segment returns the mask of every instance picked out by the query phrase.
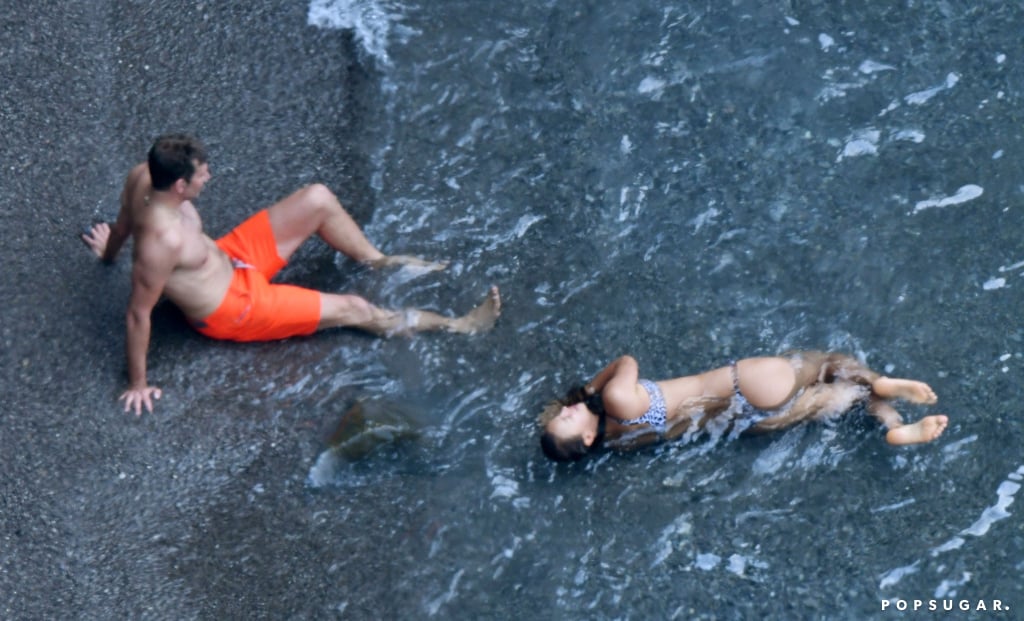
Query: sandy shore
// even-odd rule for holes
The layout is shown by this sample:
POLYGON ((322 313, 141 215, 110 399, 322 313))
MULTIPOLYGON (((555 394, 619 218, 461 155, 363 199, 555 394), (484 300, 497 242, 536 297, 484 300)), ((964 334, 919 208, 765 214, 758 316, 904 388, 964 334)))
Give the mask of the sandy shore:
POLYGON ((325 604, 309 597, 327 568, 311 558, 338 534, 330 525, 305 531, 312 540, 284 543, 279 534, 297 519, 289 506, 302 504, 301 478, 264 475, 295 469, 296 456, 314 454, 322 439, 319 430, 275 429, 265 424, 222 425, 201 414, 215 406, 220 414, 233 406, 216 401, 216 374, 192 378, 185 361, 201 356, 203 369, 246 366, 253 349, 225 348, 196 337, 169 308, 155 314, 158 346, 150 357, 152 375, 177 386, 160 404, 158 415, 136 420, 121 413, 115 401, 124 384, 123 315, 128 292, 128 256, 107 267, 89 257, 76 236, 88 222, 113 219, 124 172, 143 156, 153 136, 172 129, 197 132, 210 146, 215 179, 203 197, 220 208, 205 215, 208 230, 223 231, 254 209, 313 179, 333 185, 359 219, 371 213, 358 146, 370 81, 352 58, 352 40, 343 33, 307 27, 304 3, 182 3, 165 4, 102 0, 86 3, 18 2, 3 13, 5 38, 0 51, 6 85, 0 92, 0 121, 5 131, 0 219, 3 239, 3 343, 0 369, 0 449, 5 457, 0 505, 0 617, 11 619, 225 618, 245 610, 266 618, 321 613, 325 604), (276 562, 243 559, 229 541, 238 535, 276 562), (244 501, 256 486, 264 500, 253 506, 244 501))

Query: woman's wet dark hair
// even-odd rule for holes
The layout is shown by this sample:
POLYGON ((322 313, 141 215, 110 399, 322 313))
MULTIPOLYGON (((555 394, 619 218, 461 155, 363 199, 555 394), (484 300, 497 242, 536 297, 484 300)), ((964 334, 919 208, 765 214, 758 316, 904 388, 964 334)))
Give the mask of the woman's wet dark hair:
POLYGON ((572 387, 563 398, 551 403, 559 408, 583 402, 590 411, 599 418, 597 435, 591 445, 587 446, 580 436, 569 440, 561 440, 544 428, 540 438, 541 447, 544 453, 549 459, 556 461, 578 461, 586 455, 600 447, 603 442, 605 434, 606 415, 600 394, 587 395, 585 389, 583 384, 572 387))

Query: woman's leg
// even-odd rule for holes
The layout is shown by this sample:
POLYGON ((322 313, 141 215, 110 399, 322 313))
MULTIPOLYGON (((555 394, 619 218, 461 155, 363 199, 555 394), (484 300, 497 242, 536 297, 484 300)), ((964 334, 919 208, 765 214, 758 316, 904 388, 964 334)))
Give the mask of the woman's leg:
POLYGON ((929 415, 912 424, 904 424, 901 415, 884 399, 873 396, 869 401, 868 408, 870 413, 883 425, 888 429, 886 440, 889 444, 898 445, 918 444, 933 441, 941 435, 948 424, 948 418, 944 415, 929 415))
POLYGON ((928 384, 920 381, 899 378, 879 377, 871 383, 873 393, 883 399, 900 399, 919 404, 934 404, 937 400, 937 396, 928 384))
POLYGON ((761 420, 752 427, 752 431, 761 432, 781 430, 807 420, 823 420, 838 416, 846 412, 858 402, 863 400, 868 392, 866 387, 847 381, 839 381, 830 383, 816 383, 806 387, 785 409, 772 416, 761 420))
POLYGON ((915 380, 886 377, 869 368, 853 357, 843 354, 823 352, 799 352, 793 356, 794 366, 798 371, 798 383, 805 385, 817 382, 831 383, 837 380, 843 380, 871 387, 872 393, 883 399, 900 399, 919 404, 931 404, 936 402, 937 398, 934 392, 926 383, 915 380))
POLYGON ((886 437, 887 442, 894 445, 903 445, 929 442, 939 437, 948 425, 948 418, 944 415, 929 415, 912 424, 904 424, 901 415, 887 400, 899 399, 918 404, 932 404, 937 402, 937 396, 928 384, 915 380, 885 377, 872 370, 850 356, 831 353, 815 353, 810 357, 819 363, 819 376, 823 382, 831 382, 840 379, 870 386, 871 394, 868 403, 868 412, 888 429, 886 437))
POLYGON ((798 383, 798 378, 794 368, 788 359, 779 357, 744 358, 735 363, 730 371, 734 389, 738 391, 754 407, 763 410, 771 410, 782 406, 803 386, 798 383))
MULTIPOLYGON (((750 431, 772 431, 786 428, 804 420, 827 418, 847 410, 858 400, 863 399, 865 389, 870 388, 868 407, 870 413, 889 430, 886 439, 891 444, 912 444, 932 441, 941 435, 948 423, 948 418, 943 415, 928 416, 913 424, 905 425, 900 415, 886 400, 900 399, 919 404, 931 404, 937 401, 935 393, 926 383, 915 380, 884 377, 850 356, 835 353, 810 351, 793 353, 789 358, 796 375, 795 390, 805 389, 788 409, 757 423, 750 431)), ((745 393, 747 385, 741 383, 745 393)))
POLYGON ((785 404, 800 390, 818 384, 829 384, 840 381, 869 387, 881 376, 850 356, 828 352, 804 351, 776 357, 749 358, 738 361, 734 367, 741 393, 754 406, 763 410, 775 409, 785 404))
POLYGON ((816 383, 831 383, 837 380, 844 380, 866 386, 870 384, 881 375, 867 367, 854 357, 844 354, 831 352, 809 351, 801 351, 788 354, 788 358, 797 372, 798 381, 801 385, 806 386, 816 383))

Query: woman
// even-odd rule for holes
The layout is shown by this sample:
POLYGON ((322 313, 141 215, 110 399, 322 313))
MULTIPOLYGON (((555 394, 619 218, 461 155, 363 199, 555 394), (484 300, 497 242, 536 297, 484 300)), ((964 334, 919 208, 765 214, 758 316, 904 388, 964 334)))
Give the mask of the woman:
POLYGON ((949 421, 945 415, 930 415, 908 426, 888 401, 898 399, 920 404, 934 404, 938 398, 928 385, 920 381, 883 377, 847 355, 821 352, 796 352, 785 356, 749 358, 700 374, 655 382, 639 379, 637 360, 627 355, 616 359, 597 374, 589 384, 571 391, 566 399, 549 404, 541 415, 541 445, 548 458, 571 462, 604 445, 616 448, 630 448, 680 436, 710 426, 724 430, 731 427, 734 435, 744 431, 763 432, 785 428, 804 420, 820 420, 841 414, 866 399, 868 411, 888 429, 886 440, 893 446, 929 442, 940 436, 949 421))

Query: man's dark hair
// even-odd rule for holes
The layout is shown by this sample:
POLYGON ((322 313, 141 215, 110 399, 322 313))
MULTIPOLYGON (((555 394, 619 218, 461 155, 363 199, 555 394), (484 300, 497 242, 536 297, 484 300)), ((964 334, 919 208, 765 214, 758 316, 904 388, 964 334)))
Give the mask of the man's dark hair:
POLYGON ((159 191, 168 190, 179 178, 190 182, 197 166, 207 162, 207 156, 205 147, 198 139, 190 135, 182 133, 170 133, 158 137, 154 142, 148 153, 148 165, 153 189, 159 191))

